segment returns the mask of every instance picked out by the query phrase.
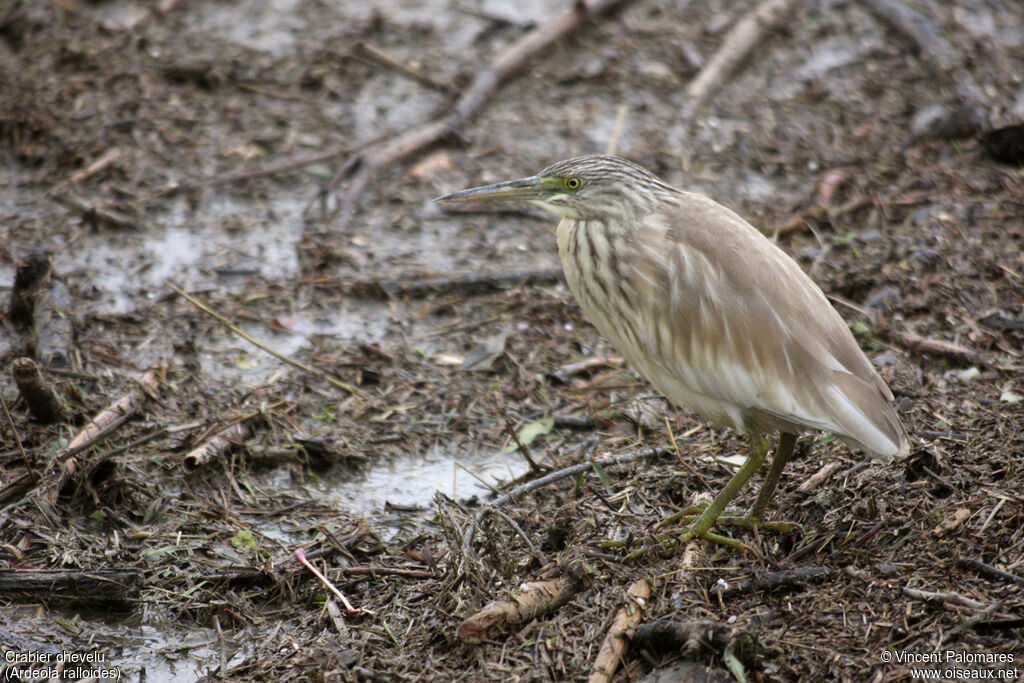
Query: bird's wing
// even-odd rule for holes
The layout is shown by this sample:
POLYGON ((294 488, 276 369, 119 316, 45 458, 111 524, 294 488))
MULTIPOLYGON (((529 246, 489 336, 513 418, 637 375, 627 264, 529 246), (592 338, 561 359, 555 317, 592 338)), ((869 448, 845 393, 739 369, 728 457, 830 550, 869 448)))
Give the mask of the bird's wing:
POLYGON ((647 356, 667 378, 653 383, 672 398, 668 385, 673 379, 692 394, 708 397, 741 412, 746 422, 770 415, 784 422, 835 432, 878 454, 890 455, 905 451, 907 437, 890 405, 891 393, 858 346, 848 328, 821 291, 790 257, 735 213, 701 195, 681 194, 678 203, 649 214, 631 236, 632 256, 622 275, 635 301, 648 302, 646 329, 657 330, 645 340, 647 356))

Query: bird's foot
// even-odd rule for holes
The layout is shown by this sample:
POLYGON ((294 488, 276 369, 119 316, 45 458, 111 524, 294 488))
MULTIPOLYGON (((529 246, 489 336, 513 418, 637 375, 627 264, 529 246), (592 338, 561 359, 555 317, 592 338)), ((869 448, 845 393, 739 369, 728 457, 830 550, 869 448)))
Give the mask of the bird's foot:
MULTIPOLYGON (((788 534, 799 529, 800 525, 792 522, 778 521, 767 521, 749 514, 726 511, 715 520, 715 525, 730 526, 741 528, 752 531, 761 531, 779 534, 788 534)), ((705 511, 705 506, 697 505, 685 509, 672 515, 661 522, 659 526, 663 527, 672 524, 685 524, 692 523, 705 511)))
POLYGON ((666 550, 678 548, 693 540, 702 539, 742 552, 749 552, 756 555, 756 551, 741 541, 733 538, 708 531, 701 533, 691 526, 684 529, 667 532, 637 539, 630 539, 619 541, 605 541, 600 544, 601 548, 608 549, 626 550, 633 548, 626 556, 627 560, 640 558, 647 552, 653 549, 666 550))

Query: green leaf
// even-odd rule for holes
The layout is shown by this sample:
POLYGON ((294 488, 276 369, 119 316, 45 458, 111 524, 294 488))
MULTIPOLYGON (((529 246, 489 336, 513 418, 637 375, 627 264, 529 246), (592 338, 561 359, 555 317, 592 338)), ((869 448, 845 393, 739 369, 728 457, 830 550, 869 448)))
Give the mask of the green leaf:
POLYGON ((237 549, 254 549, 256 545, 255 540, 254 542, 252 531, 247 529, 245 530, 241 530, 231 538, 231 544, 237 549))
POLYGON ((591 463, 593 469, 609 493, 613 491, 612 485, 610 479, 606 473, 605 469, 596 461, 591 463))
MULTIPOLYGON (((528 446, 535 441, 538 437, 548 434, 553 430, 555 423, 555 417, 551 416, 538 419, 523 426, 518 433, 519 440, 524 446, 528 446)), ((511 443, 505 450, 506 453, 514 451, 519 447, 515 443, 511 443)))

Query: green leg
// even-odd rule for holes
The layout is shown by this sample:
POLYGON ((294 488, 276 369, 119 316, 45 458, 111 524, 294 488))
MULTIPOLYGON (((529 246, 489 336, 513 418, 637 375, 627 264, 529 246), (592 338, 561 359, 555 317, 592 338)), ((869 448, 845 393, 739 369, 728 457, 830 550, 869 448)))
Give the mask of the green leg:
POLYGON ((780 436, 777 448, 772 460, 772 464, 755 502, 748 515, 748 519, 759 524, 763 519, 764 513, 776 489, 784 467, 793 455, 797 435, 783 432, 780 436))
MULTIPOLYGON (((758 529, 779 533, 790 533, 797 525, 787 522, 763 522, 764 513, 778 485, 783 469, 793 455, 796 439, 794 434, 782 433, 768 473, 757 498, 749 513, 745 515, 730 514, 722 516, 722 510, 718 510, 712 523, 739 527, 751 530, 758 529)), ((706 514, 710 507, 706 508, 695 506, 677 513, 665 521, 671 523, 693 518, 702 513, 706 514)), ((753 439, 755 445, 759 443, 767 452, 767 444, 762 437, 756 435, 753 439)), ((745 479, 737 485, 732 495, 735 496, 745 479)), ((744 471, 741 469, 730 484, 744 471)), ((757 462, 763 461, 763 452, 757 462)), ((744 468, 750 463, 749 458, 744 468)))
POLYGON ((727 484, 690 528, 694 535, 702 537, 706 536, 708 531, 724 510, 728 503, 732 501, 749 478, 762 464, 768 449, 768 442, 757 430, 751 430, 752 446, 746 461, 727 484))
MULTIPOLYGON (((662 521, 659 527, 700 514, 691 525, 680 532, 672 532, 655 536, 646 540, 661 543, 670 542, 683 543, 696 538, 701 538, 742 551, 754 552, 743 543, 735 539, 710 532, 711 527, 718 523, 737 526, 753 530, 760 529, 785 533, 792 531, 794 525, 783 522, 762 522, 761 517, 778 483, 783 468, 792 455, 796 437, 790 433, 781 435, 778 447, 769 472, 751 512, 745 516, 723 516, 726 507, 736 496, 741 488, 760 467, 768 451, 768 442, 759 431, 751 430, 752 445, 746 460, 722 490, 707 507, 691 507, 662 521)), ((603 547, 622 547, 623 541, 601 543, 603 547)), ((636 550, 629 557, 639 557, 645 550, 636 550)))

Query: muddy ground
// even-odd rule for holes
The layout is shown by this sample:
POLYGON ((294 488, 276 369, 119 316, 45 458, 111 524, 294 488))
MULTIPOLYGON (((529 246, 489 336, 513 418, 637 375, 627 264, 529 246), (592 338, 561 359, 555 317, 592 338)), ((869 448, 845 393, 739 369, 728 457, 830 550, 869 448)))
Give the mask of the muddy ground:
MULTIPOLYGON (((910 680, 915 672, 900 658, 941 656, 947 676, 1024 673, 1024 378, 1024 178, 1019 153, 987 132, 1024 121, 1024 6, 1013 0, 905 0, 925 41, 917 43, 884 19, 880 1, 803 0, 693 115, 683 91, 754 2, 637 0, 575 29, 498 88, 478 114, 436 143, 376 172, 350 214, 336 209, 378 144, 442 115, 492 58, 555 14, 545 2, 328 3, 312 0, 101 2, 0 2, 0 294, 9 301, 19 264, 36 262, 44 273, 26 310, 3 305, 0 432, 0 636, 5 674, 43 668, 62 652, 91 654, 128 681, 585 680, 630 585, 647 578, 653 591, 640 623, 700 622, 702 645, 633 641, 614 680, 682 680, 679 661, 697 662, 690 677, 740 675, 749 680, 910 680), (895 393, 915 449, 904 463, 866 461, 827 435, 805 435, 768 514, 802 525, 784 536, 737 532, 752 554, 696 545, 697 553, 645 543, 660 519, 725 485, 746 440, 664 403, 585 322, 558 276, 552 219, 527 211, 444 213, 429 198, 467 186, 530 174, 557 159, 610 147, 680 186, 709 194, 763 228, 821 284, 895 393), (547 580, 567 589, 565 605, 473 645, 458 636, 461 623, 490 601, 514 595, 523 582, 547 580), (34 356, 67 412, 49 425, 32 416, 11 379, 11 363, 34 356), (547 471, 610 456, 636 457, 557 481, 487 511, 489 496, 467 469, 502 491, 547 471), (66 446, 94 415, 123 395, 136 398, 132 418, 72 456, 66 446), (184 457, 225 427, 242 424, 242 444, 186 472, 184 457), (291 554, 301 548, 363 613, 351 614, 291 554), (245 340, 173 289, 177 286, 265 345, 308 366, 289 365, 245 340), (509 433, 528 439, 533 472, 509 433)), ((753 502, 760 475, 738 502, 753 502)))

